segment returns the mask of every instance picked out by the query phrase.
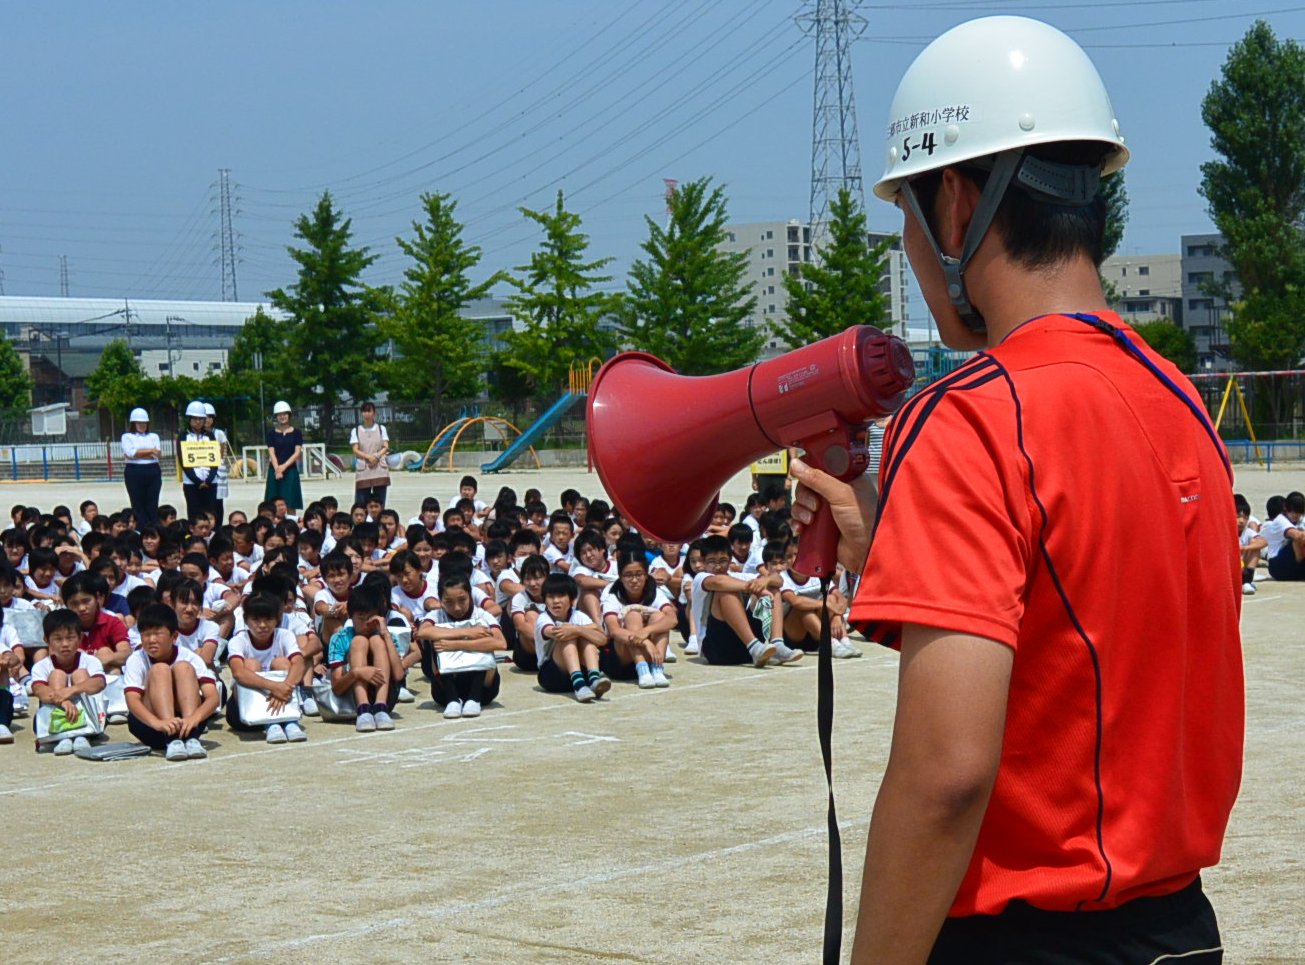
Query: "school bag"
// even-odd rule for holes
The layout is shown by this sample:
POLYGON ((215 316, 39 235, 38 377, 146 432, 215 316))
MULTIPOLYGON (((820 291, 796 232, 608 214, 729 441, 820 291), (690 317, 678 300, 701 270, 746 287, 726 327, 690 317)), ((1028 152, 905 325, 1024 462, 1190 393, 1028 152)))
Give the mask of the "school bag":
POLYGON ((151 748, 147 745, 134 742, 109 742, 96 745, 92 745, 74 750, 76 756, 82 759, 96 761, 114 761, 147 756, 151 755, 151 748))
POLYGON ((85 737, 91 740, 105 734, 106 714, 101 695, 79 694, 75 700, 79 712, 75 721, 69 721, 62 707, 44 704, 39 707, 33 720, 33 729, 38 750, 56 744, 66 738, 85 737))
MULTIPOLYGON (((290 700, 276 714, 271 710, 265 692, 261 690, 249 689, 236 682, 234 686, 239 717, 244 725, 254 727, 300 721, 302 714, 297 694, 292 693, 290 700)), ((259 671, 261 677, 274 681, 284 681, 287 675, 285 671, 277 670, 259 671)))
POLYGON ((321 719, 326 722, 345 722, 357 720, 356 703, 351 693, 337 695, 332 688, 329 678, 315 680, 312 686, 314 698, 317 702, 321 719))

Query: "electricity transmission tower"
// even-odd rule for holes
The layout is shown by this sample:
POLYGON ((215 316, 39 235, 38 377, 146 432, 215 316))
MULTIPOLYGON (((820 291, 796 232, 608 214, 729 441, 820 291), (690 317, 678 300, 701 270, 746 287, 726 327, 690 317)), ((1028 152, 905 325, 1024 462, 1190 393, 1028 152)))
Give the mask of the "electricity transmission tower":
POLYGON ((236 271, 237 255, 236 236, 233 226, 233 200, 231 174, 230 169, 219 169, 218 192, 218 208, 220 224, 219 237, 222 301, 238 301, 238 293, 236 271))
POLYGON ((846 188, 864 211, 865 201, 853 86, 851 48, 853 41, 865 31, 866 19, 857 12, 862 0, 807 0, 797 22, 815 39, 815 73, 813 107, 812 164, 809 218, 815 246, 823 240, 831 204, 841 189, 846 188))
POLYGON ((70 288, 68 264, 68 259, 66 254, 59 256, 60 288, 60 293, 62 297, 69 297, 70 293, 70 288))

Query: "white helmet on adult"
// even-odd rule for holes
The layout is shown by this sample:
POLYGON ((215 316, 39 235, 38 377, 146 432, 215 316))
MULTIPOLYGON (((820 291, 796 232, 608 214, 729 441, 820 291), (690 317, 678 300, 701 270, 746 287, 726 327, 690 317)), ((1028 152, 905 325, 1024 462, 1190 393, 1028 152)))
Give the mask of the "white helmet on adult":
POLYGON ((203 404, 206 417, 216 417, 216 409, 212 403, 205 402, 203 404))
POLYGON ((273 411, 274 414, 289 413, 292 411, 289 403, 283 400, 279 400, 274 404, 273 411))
POLYGON ((148 412, 142 407, 136 407, 131 410, 128 419, 128 423, 146 423, 150 422, 148 412))
POLYGON ((192 401, 186 406, 185 415, 188 418, 206 418, 206 413, 204 403, 200 401, 192 401))
POLYGON ((884 171, 873 190, 879 198, 893 202, 899 194, 915 216, 941 260, 951 300, 966 323, 981 329, 983 323, 968 302, 962 272, 984 237, 1008 186, 1013 185, 1044 201, 1073 206, 1089 205, 1098 193, 1100 177, 1121 169, 1129 158, 1107 91, 1092 61, 1072 39, 1048 24, 1024 17, 996 16, 964 22, 933 41, 908 68, 898 87, 885 130, 884 171), (932 237, 909 179, 964 162, 991 169, 959 259, 944 256, 932 237), (1096 142, 1102 146, 1102 160, 1096 165, 1056 163, 1025 154, 1028 147, 1065 142, 1096 142))

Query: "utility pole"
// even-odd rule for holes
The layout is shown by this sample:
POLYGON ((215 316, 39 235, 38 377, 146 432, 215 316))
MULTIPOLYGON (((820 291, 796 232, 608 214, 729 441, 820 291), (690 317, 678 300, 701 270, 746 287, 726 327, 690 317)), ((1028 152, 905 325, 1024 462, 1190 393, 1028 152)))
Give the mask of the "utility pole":
POLYGON ((219 172, 218 188, 219 196, 219 236, 222 301, 238 301, 238 293, 236 271, 237 254, 236 237, 233 225, 233 202, 231 170, 223 167, 219 172))
POLYGON ((181 350, 181 340, 179 332, 174 337, 173 322, 182 323, 188 321, 180 316, 167 315, 165 319, 165 343, 168 361, 168 370, 169 376, 176 377, 176 363, 180 360, 181 350))
MULTIPOLYGON (((4 273, 2 268, 0 268, 0 296, 3 296, 5 294, 4 287, 4 273)), ((2 246, 0 246, 0 252, 2 252, 2 246)))
POLYGON ((812 162, 809 218, 812 234, 813 250, 817 250, 826 233, 831 203, 845 187, 864 211, 865 202, 852 75, 851 44, 866 29, 866 19, 857 11, 862 0, 807 0, 797 22, 815 39, 815 75, 813 105, 812 162))
POLYGON ((70 291, 68 265, 68 259, 66 254, 61 254, 59 258, 60 282, 60 295, 65 298, 69 297, 70 291))

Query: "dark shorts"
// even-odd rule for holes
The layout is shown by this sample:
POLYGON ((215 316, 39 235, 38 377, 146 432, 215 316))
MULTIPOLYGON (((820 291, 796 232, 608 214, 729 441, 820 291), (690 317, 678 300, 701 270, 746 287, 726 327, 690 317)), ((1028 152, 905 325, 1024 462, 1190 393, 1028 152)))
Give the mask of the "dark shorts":
POLYGON ((546 659, 538 667, 537 680, 542 689, 551 693, 572 693, 573 689, 569 674, 562 668, 550 659, 546 659))
MULTIPOLYGON (((127 723, 129 733, 141 743, 146 745, 155 750, 165 750, 169 743, 180 738, 157 730, 145 724, 133 714, 129 713, 127 723)), ((189 737, 200 738, 206 730, 206 725, 202 724, 191 733, 189 737)))
MULTIPOLYGON (((752 664, 754 661, 747 648, 748 641, 740 641, 730 625, 709 614, 705 634, 701 641, 701 653, 709 664, 727 665, 752 664)), ((749 614, 748 621, 755 638, 760 639, 763 633, 762 625, 758 619, 749 614)))
POLYGON ((533 672, 539 670, 539 665, 536 652, 532 643, 528 646, 521 642, 516 629, 512 624, 511 615, 505 612, 503 625, 505 637, 511 644, 511 649, 514 665, 524 671, 533 672))
POLYGON ((637 680, 636 664, 632 661, 628 663, 623 662, 619 653, 614 645, 609 644, 599 650, 599 670, 612 680, 637 680))
POLYGON ((1300 581, 1305 580, 1305 561, 1296 559, 1292 545, 1288 542, 1282 546, 1278 553, 1268 561, 1268 570, 1271 577, 1276 580, 1285 581, 1300 581))
MULTIPOLYGON (((466 700, 470 694, 470 684, 474 675, 478 673, 482 676, 490 672, 481 670, 455 673, 441 676, 440 680, 448 679, 453 685, 459 700, 466 700)), ((489 705, 500 695, 502 676, 497 670, 492 673, 492 679, 486 681, 483 686, 479 702, 483 705, 489 705)), ((433 697, 438 706, 442 706, 442 696, 438 680, 432 690, 433 697)))
POLYGON ((1137 899, 1113 910, 1084 912, 1047 912, 1016 900, 1002 914, 947 919, 928 961, 932 965, 1004 965, 1012 962, 1043 965, 1145 965, 1158 959, 1188 965, 1209 965, 1223 961, 1217 918, 1197 879, 1190 886, 1168 896, 1137 899))

